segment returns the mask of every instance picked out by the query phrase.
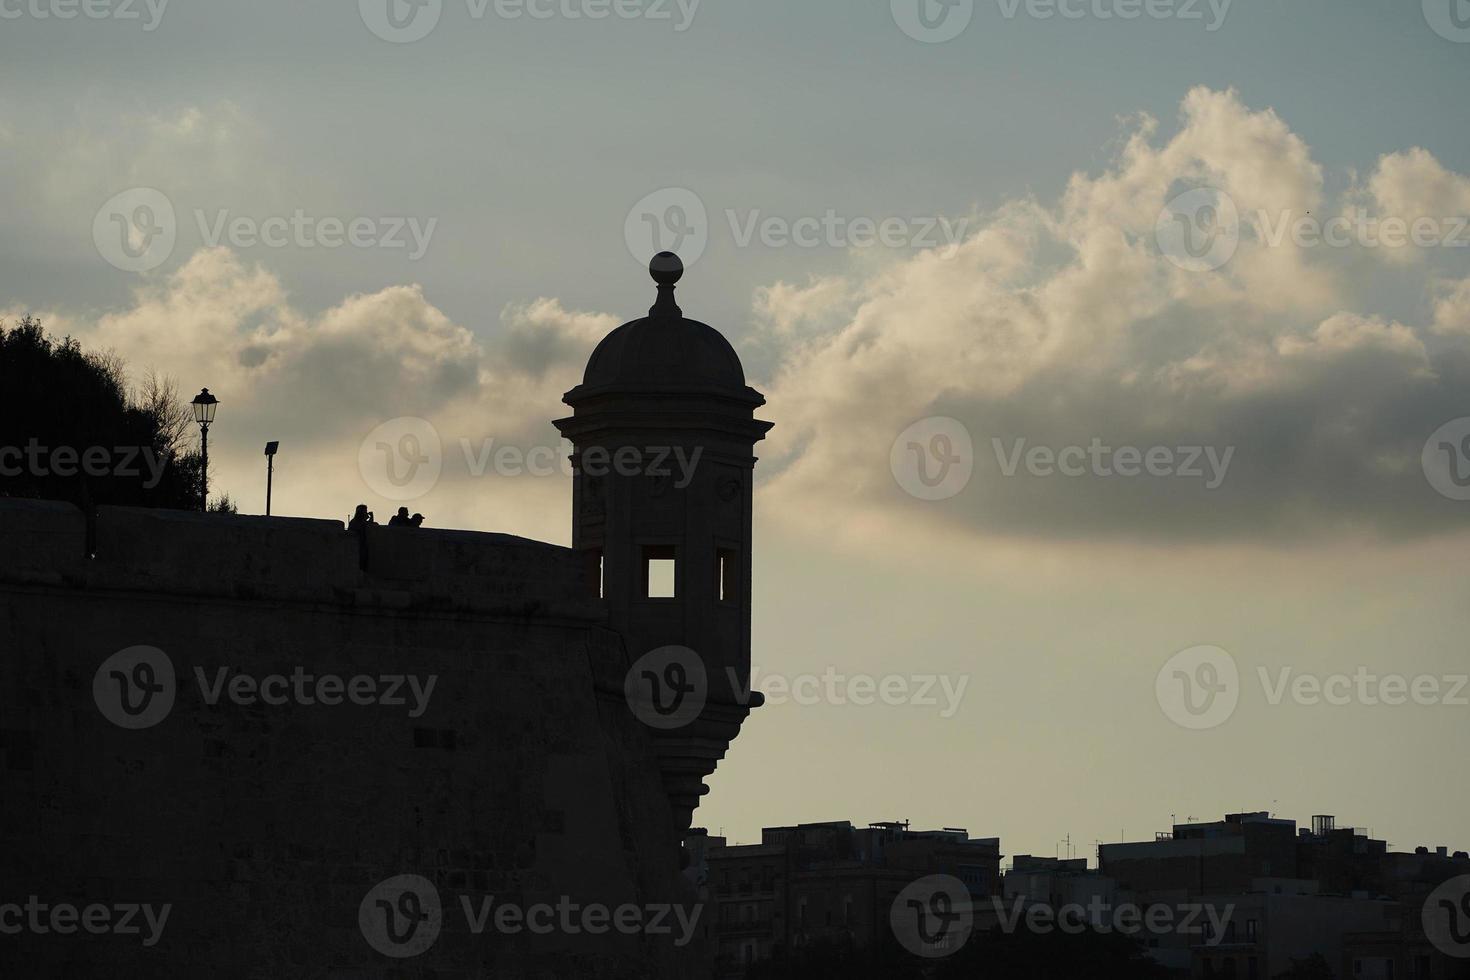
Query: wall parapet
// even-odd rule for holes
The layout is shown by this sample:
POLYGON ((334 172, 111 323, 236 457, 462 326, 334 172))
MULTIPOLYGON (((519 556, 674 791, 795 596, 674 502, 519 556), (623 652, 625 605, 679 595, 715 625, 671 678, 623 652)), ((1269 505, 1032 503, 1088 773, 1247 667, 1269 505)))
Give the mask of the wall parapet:
POLYGON ((69 503, 0 498, 0 583, 249 600, 308 602, 421 611, 467 612, 600 622, 607 618, 587 565, 572 549, 505 534, 433 529, 372 526, 360 534, 333 520, 206 514, 172 510, 117 507, 97 507, 90 535, 87 515, 69 503))

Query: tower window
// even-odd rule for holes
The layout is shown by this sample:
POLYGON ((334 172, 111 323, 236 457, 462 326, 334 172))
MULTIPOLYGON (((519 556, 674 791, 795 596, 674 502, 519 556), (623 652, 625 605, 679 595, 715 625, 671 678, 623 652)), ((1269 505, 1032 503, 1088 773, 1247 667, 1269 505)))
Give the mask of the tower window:
POLYGON ((647 598, 671 599, 676 597, 677 564, 675 546, 650 545, 643 548, 644 594, 647 598))
POLYGON ((717 590, 718 600, 722 602, 739 602, 739 568, 737 551, 731 549, 717 549, 717 590))
POLYGON ((595 548, 585 552, 590 577, 593 587, 593 594, 598 598, 605 598, 604 565, 604 553, 602 548, 595 548))

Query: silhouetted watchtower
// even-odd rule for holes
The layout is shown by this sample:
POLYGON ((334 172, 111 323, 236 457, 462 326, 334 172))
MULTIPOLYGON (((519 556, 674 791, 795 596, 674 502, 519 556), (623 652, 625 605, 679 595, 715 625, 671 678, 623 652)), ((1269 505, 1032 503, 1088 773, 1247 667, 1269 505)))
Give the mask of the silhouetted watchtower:
POLYGON ((574 482, 573 544, 599 571, 611 627, 624 635, 632 661, 662 646, 685 646, 701 659, 709 685, 704 706, 695 719, 672 730, 655 730, 662 777, 679 830, 687 829, 708 777, 760 696, 748 697, 750 658, 753 447, 772 426, 753 417, 765 396, 747 385, 741 363, 731 344, 714 327, 683 316, 673 293, 685 269, 675 255, 661 252, 649 266, 659 292, 649 315, 613 330, 591 354, 582 383, 563 397, 575 414, 555 424, 573 444, 574 482))

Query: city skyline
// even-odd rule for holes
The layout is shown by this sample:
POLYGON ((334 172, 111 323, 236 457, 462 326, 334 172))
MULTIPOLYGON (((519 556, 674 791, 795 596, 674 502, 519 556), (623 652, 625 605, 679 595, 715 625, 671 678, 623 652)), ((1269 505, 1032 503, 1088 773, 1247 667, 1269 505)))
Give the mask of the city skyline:
POLYGON ((777 975, 800 975, 801 966, 842 963, 856 975, 873 962, 893 973, 909 965, 891 956, 895 945, 918 957, 941 962, 939 976, 966 976, 1002 967, 1065 977, 1065 958, 1102 976, 1272 977, 1325 976, 1438 978, 1464 975, 1462 925, 1444 912, 1470 906, 1464 893, 1470 854, 1441 847, 1400 852, 1328 815, 1315 815, 1307 826, 1262 812, 1239 812, 1203 822, 1178 824, 1148 840, 1100 846, 1097 859, 1007 854, 1003 839, 972 836, 967 828, 924 829, 889 821, 858 826, 844 820, 763 828, 759 843, 735 844, 716 836, 693 838, 696 874, 710 887, 717 976, 739 977, 766 967, 777 975), (1078 945, 1088 927, 1098 936, 1124 941, 1078 945), (796 964, 780 974, 783 959, 796 964))

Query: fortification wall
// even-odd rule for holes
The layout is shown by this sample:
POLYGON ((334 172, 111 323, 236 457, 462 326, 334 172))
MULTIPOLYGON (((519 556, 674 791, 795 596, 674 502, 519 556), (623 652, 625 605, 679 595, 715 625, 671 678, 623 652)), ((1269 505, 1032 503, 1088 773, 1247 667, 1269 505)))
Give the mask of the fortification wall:
POLYGON ((363 537, 336 521, 232 516, 118 507, 98 507, 92 529, 79 509, 62 503, 0 499, 0 579, 73 584, 95 589, 153 590, 170 594, 358 604, 393 604, 496 613, 522 610, 530 603, 540 612, 581 621, 606 620, 587 567, 571 549, 503 534, 372 526, 363 537))
POLYGON ((82 514, 65 505, 0 500, 0 903, 170 906, 169 918, 153 946, 142 935, 0 934, 0 974, 126 977, 266 976, 699 976, 703 940, 680 946, 678 932, 508 932, 491 923, 477 935, 464 908, 552 906, 642 908, 695 902, 678 868, 677 842, 648 738, 607 684, 628 658, 591 591, 584 564, 568 549, 501 535, 377 528, 363 542, 336 522, 211 516, 102 507, 90 531, 82 514), (395 960, 373 948, 359 919, 360 906, 380 881, 415 874, 434 884, 442 911, 441 932, 420 955, 395 960), (158 678, 173 673, 173 701, 158 718, 159 699, 134 718, 118 708, 151 680, 114 655, 137 646, 158 678), (305 699, 269 678, 316 677, 305 699), (322 677, 341 678, 333 703, 322 677))

